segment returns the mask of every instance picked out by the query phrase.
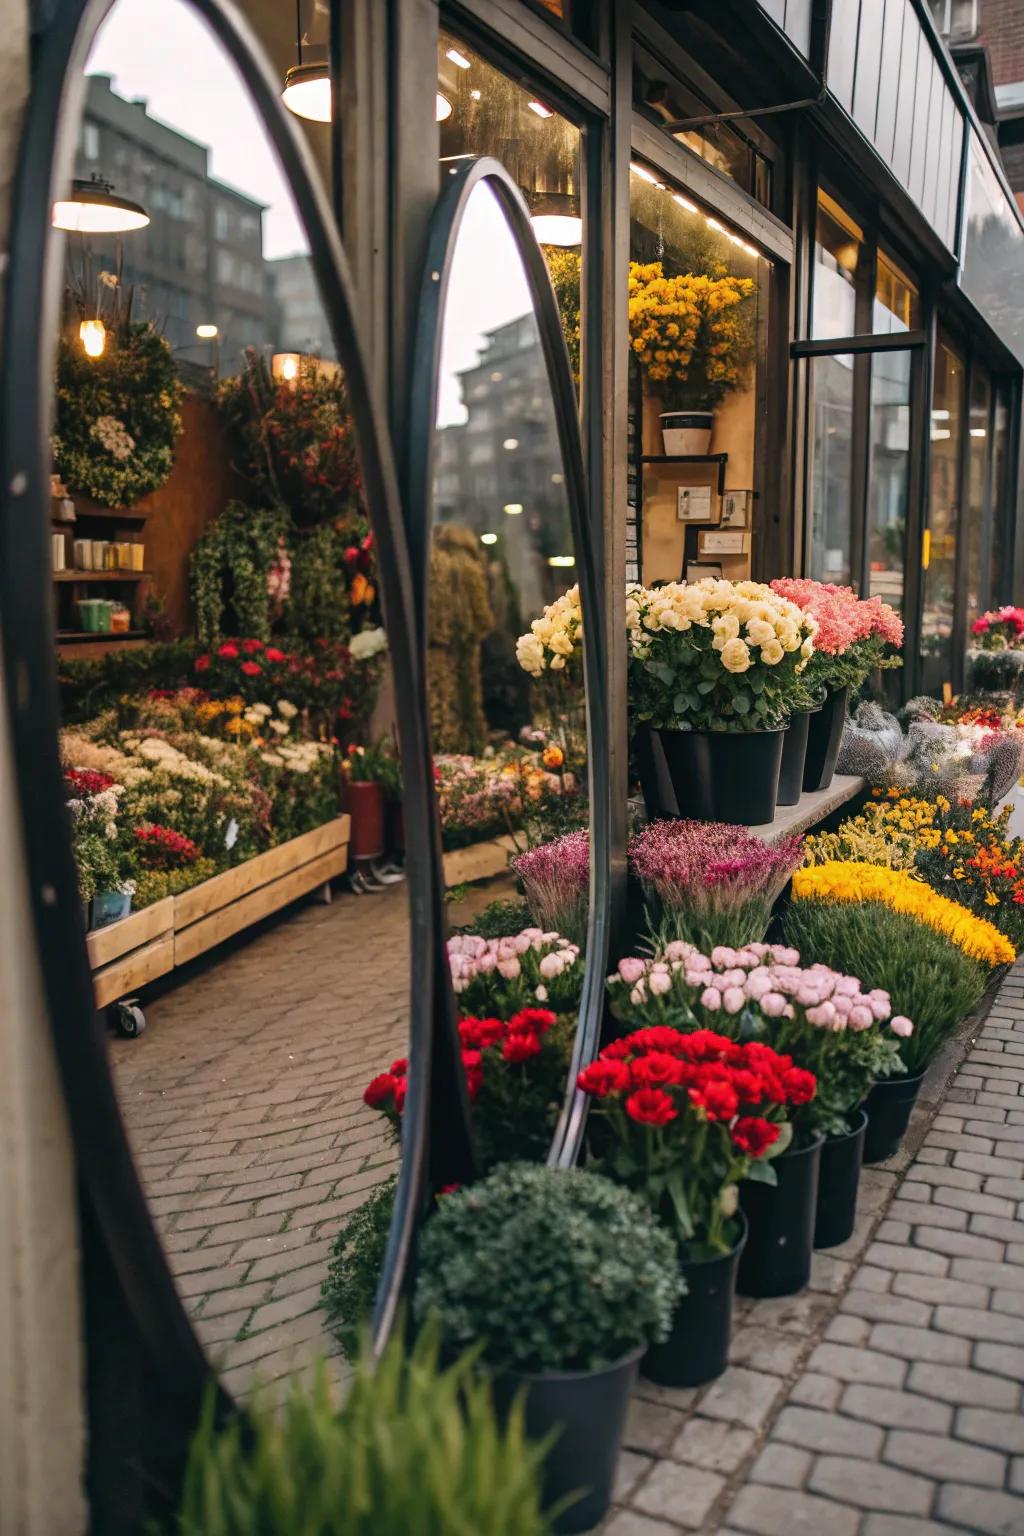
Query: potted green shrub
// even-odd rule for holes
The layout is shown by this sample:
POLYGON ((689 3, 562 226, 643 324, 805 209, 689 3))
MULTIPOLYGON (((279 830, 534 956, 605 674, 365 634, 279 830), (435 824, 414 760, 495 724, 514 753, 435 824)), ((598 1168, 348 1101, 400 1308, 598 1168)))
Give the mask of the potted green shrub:
MULTIPOLYGON (((696 1386, 721 1374, 726 1369, 737 1268, 746 1238, 746 1220, 738 1207, 739 1185, 745 1179, 775 1180, 769 1160, 785 1152, 791 1133, 786 1106, 814 1093, 814 1081, 760 1042, 742 1044, 707 1029, 686 1033, 665 1025, 652 1025, 611 1042, 578 1077, 578 1087, 594 1100, 589 1142, 601 1168, 639 1193, 673 1238, 685 1293, 675 1312, 668 1340, 651 1344, 641 1370, 654 1381, 670 1386, 696 1386)), ((660 973, 651 970, 647 978, 657 986, 660 973)))
POLYGON ((322 1362, 311 1385, 297 1379, 283 1409, 256 1401, 222 1427, 217 1424, 215 1395, 211 1390, 190 1449, 174 1531, 183 1536, 294 1536, 304 1532, 327 1536, 450 1536, 457 1530, 489 1536, 549 1536, 552 1524, 541 1508, 540 1470, 545 1448, 526 1440, 521 1409, 515 1406, 502 1423, 496 1415, 488 1384, 477 1376, 471 1355, 441 1369, 436 1330, 424 1330, 407 1356, 400 1327, 378 1362, 363 1353, 339 1406, 322 1362))
POLYGON ((760 583, 708 579, 693 583, 670 583, 655 589, 632 587, 626 595, 631 710, 638 726, 658 733, 678 807, 697 819, 747 824, 771 823, 775 813, 785 731, 792 705, 805 695, 801 676, 813 652, 815 624, 795 605, 760 583))
POLYGON ((438 1317, 446 1345, 455 1351, 480 1340, 482 1364, 493 1377, 496 1400, 507 1406, 522 1392, 528 1433, 540 1439, 559 1429, 544 1470, 545 1506, 557 1509, 568 1494, 580 1495, 555 1517, 557 1532, 587 1532, 602 1519, 609 1505, 627 1404, 640 1357, 652 1341, 665 1337, 681 1286, 672 1240, 637 1196, 597 1174, 512 1163, 472 1187, 445 1196, 422 1234, 414 1307, 417 1318, 438 1317))

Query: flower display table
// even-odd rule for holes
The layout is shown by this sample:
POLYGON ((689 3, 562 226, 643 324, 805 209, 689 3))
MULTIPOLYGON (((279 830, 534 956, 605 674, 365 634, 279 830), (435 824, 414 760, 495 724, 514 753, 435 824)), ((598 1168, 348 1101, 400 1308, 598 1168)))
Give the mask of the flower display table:
POLYGON ((488 839, 446 852, 443 857, 445 883, 448 888, 489 878, 508 870, 510 857, 521 850, 512 835, 506 834, 496 838, 488 839))
POLYGON ((796 835, 810 830, 864 790, 864 779, 858 776, 836 774, 828 789, 804 792, 796 804, 779 808, 772 823, 750 826, 747 831, 768 841, 775 841, 783 837, 796 835))

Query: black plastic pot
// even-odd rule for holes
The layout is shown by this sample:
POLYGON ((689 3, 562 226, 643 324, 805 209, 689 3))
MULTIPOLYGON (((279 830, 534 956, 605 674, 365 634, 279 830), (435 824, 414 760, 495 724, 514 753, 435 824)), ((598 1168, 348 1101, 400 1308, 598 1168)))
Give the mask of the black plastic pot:
POLYGON ((589 1531, 603 1519, 609 1507, 619 1457, 627 1407, 634 1386, 642 1348, 601 1370, 535 1374, 505 1373, 494 1380, 494 1398, 499 1411, 507 1412, 517 1392, 525 1388, 525 1417, 527 1434, 538 1439, 559 1427, 558 1437, 544 1462, 543 1495, 546 1508, 570 1493, 582 1494, 554 1523, 554 1531, 564 1536, 589 1531))
POLYGON ((804 791, 814 791, 828 788, 833 778, 847 712, 848 687, 834 691, 830 690, 822 707, 810 719, 803 782, 804 791))
POLYGON ((665 1343, 651 1345, 641 1364, 641 1374, 653 1382, 670 1387, 696 1387, 720 1376, 727 1367, 737 1269, 747 1236, 747 1222, 739 1211, 740 1234, 732 1250, 727 1254, 707 1259, 681 1260, 680 1269, 686 1285, 686 1294, 680 1299, 673 1317, 671 1333, 665 1343))
POLYGON ((678 818, 679 812, 664 752, 659 734, 647 727, 637 727, 633 745, 637 771, 648 817, 651 821, 663 818, 678 818))
POLYGON ((925 1074, 924 1070, 916 1075, 879 1080, 872 1086, 864 1105, 868 1120, 863 1157, 864 1164, 873 1164, 884 1161, 897 1152, 907 1128, 925 1074))
POLYGON ((857 1199, 865 1136, 868 1120, 866 1112, 862 1109, 857 1111, 855 1129, 845 1134, 826 1137, 821 1153, 814 1238, 814 1248, 830 1248, 847 1241, 852 1234, 855 1224, 857 1199))
POLYGON ((660 737, 680 816, 748 825, 768 824, 774 819, 783 747, 784 729, 763 732, 661 731, 660 737))
POLYGON ((771 1297, 790 1295, 804 1287, 810 1277, 822 1140, 820 1136, 811 1145, 787 1151, 772 1162, 778 1181, 776 1186, 745 1180, 740 1185, 740 1202, 749 1225, 749 1236, 739 1264, 737 1290, 742 1296, 771 1297))
POLYGON ((784 806, 797 804, 803 791, 803 783, 810 722, 816 710, 795 713, 791 716, 784 738, 777 803, 784 806))

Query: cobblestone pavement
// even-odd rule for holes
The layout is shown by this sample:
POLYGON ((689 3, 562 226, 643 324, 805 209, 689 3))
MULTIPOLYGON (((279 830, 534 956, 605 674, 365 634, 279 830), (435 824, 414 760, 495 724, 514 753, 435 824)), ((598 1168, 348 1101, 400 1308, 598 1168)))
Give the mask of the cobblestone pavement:
POLYGON ((332 905, 303 904, 185 974, 146 1003, 148 1030, 140 1039, 112 1041, 113 1067, 137 1162, 186 1307, 231 1392, 244 1393, 256 1380, 271 1383, 337 1347, 324 1327, 318 1299, 331 1243, 343 1219, 396 1164, 380 1114, 363 1106, 361 1092, 372 1075, 405 1050, 409 987, 407 893, 402 885, 365 897, 337 895, 332 905))
POLYGON ((698 1390, 672 1391, 641 1382, 630 1415, 615 1512, 604 1526, 606 1536, 675 1536, 679 1531, 758 1536, 929 1536, 952 1531, 981 1536, 1024 1536, 1024 1222, 1024 962, 1006 976, 986 1021, 932 1068, 908 1141, 911 1151, 865 1173, 859 1226, 848 1244, 815 1257, 811 1288, 794 1298, 740 1303, 730 1369, 718 1381, 698 1390), (967 1054, 947 1091, 947 1084, 966 1044, 967 1054))

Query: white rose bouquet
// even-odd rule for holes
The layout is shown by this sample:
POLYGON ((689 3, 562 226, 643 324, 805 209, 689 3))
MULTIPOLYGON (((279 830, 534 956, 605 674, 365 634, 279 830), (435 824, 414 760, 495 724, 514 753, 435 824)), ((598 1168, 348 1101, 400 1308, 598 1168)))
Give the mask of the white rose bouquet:
POLYGON ((533 677, 539 678, 546 672, 556 673, 567 669, 580 655, 583 624, 578 584, 573 586, 543 610, 542 614, 531 623, 530 632, 518 638, 516 653, 520 666, 533 677))
POLYGON ((630 655, 630 705, 637 719, 658 729, 743 731, 770 730, 786 723, 790 710, 804 702, 806 691, 801 677, 813 652, 817 625, 814 617, 760 582, 707 579, 694 583, 670 583, 656 589, 633 586, 627 594, 627 625, 630 655))

